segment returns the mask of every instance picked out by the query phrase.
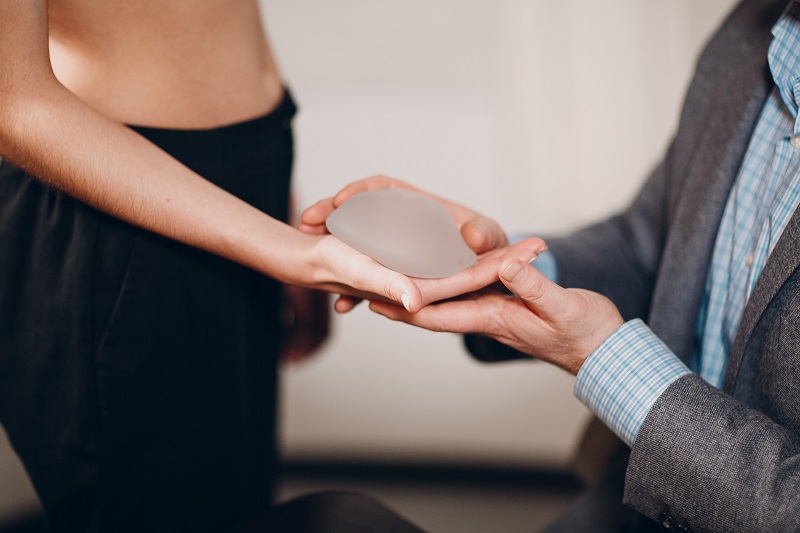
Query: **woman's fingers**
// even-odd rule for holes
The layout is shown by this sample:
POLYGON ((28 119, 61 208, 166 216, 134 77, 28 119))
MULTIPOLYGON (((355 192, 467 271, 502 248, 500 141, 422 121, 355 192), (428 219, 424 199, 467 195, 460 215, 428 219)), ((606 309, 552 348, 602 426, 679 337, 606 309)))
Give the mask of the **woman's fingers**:
POLYGON ((350 198, 355 195, 363 192, 396 188, 411 190, 420 191, 414 187, 402 181, 380 175, 363 179, 349 184, 336 194, 333 200, 333 205, 337 208, 350 198))
POLYGON ((367 256, 355 250, 329 234, 322 238, 318 243, 316 252, 320 258, 316 263, 320 266, 319 279, 320 288, 333 292, 363 298, 389 300, 413 312, 418 311, 422 306, 422 297, 419 289, 411 278, 386 268, 367 256))
POLYGON ((462 238, 469 247, 477 253, 482 253, 508 246, 508 240, 506 234, 498 224, 492 220, 482 216, 477 217, 464 223, 461 227, 460 231, 462 238))
POLYGON ((437 279, 414 279, 423 296, 423 304, 450 298, 479 290, 498 281, 498 271, 503 261, 508 258, 515 259, 526 262, 531 261, 547 248, 543 240, 536 238, 531 238, 520 242, 510 247, 492 251, 481 255, 473 266, 450 277, 437 279))
POLYGON ((334 304, 334 309, 337 313, 342 314, 349 312, 357 306, 364 299, 359 297, 346 295, 339 295, 334 304))
POLYGON ((307 208, 301 215, 301 224, 309 226, 324 226, 326 219, 335 209, 333 198, 326 198, 317 202, 313 205, 307 208))

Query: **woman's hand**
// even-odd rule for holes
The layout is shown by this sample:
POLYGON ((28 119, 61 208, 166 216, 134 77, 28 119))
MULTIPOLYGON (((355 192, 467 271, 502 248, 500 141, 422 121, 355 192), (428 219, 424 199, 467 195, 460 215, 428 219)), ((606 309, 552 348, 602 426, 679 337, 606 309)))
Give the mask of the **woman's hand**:
POLYGON ((414 313, 430 303, 481 289, 498 281, 497 271, 504 257, 512 257, 527 262, 533 259, 546 248, 545 242, 538 238, 526 239, 512 246, 480 254, 475 264, 461 272, 447 278, 433 279, 412 278, 388 269, 367 256, 355 250, 331 235, 315 236, 305 235, 310 239, 317 239, 313 252, 314 258, 298 268, 298 275, 312 280, 294 282, 301 285, 338 293, 343 296, 337 301, 336 310, 342 312, 352 309, 353 305, 362 299, 374 301, 388 301, 400 304, 409 312, 414 313), (348 307, 342 310, 342 302, 348 303, 348 307))
POLYGON ((282 359, 283 363, 294 363, 301 362, 307 359, 323 345, 330 332, 330 293, 291 285, 284 285, 285 307, 284 333, 283 338, 282 359))
POLYGON ((390 189, 403 189, 415 191, 434 200, 444 207, 451 215, 456 223, 466 244, 478 254, 506 246, 508 242, 506 234, 496 222, 470 209, 429 193, 402 181, 384 176, 373 176, 349 184, 333 197, 324 199, 307 209, 303 214, 300 229, 305 232, 315 234, 326 234, 325 223, 328 216, 337 208, 354 195, 368 191, 390 189))
MULTIPOLYGON (((327 234, 325 222, 330 214, 351 197, 362 192, 397 188, 415 191, 434 200, 444 207, 452 216, 465 242, 472 250, 481 255, 475 265, 456 275, 439 280, 415 279, 415 283, 425 294, 421 301, 425 304, 481 288, 496 281, 496 270, 501 256, 490 252, 508 246, 508 240, 504 231, 496 222, 472 210, 426 192, 402 181, 384 176, 373 176, 348 185, 333 197, 321 200, 306 210, 301 217, 300 231, 318 236, 327 234)), ((530 260, 546 248, 542 240, 528 240, 518 244, 510 251, 525 261, 530 260)), ((354 308, 363 299, 342 293, 334 305, 337 312, 344 313, 354 308)))

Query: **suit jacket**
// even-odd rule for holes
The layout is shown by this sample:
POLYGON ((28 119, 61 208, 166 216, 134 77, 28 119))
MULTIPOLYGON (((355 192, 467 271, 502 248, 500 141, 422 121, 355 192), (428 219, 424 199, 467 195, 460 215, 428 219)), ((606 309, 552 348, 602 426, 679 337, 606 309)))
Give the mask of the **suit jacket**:
MULTIPOLYGON (((679 379, 664 392, 648 415, 631 450, 624 478, 624 502, 640 513, 669 526, 699 531, 800 531, 800 270, 800 213, 796 212, 767 262, 743 314, 721 391, 692 374, 679 379)), ((786 0, 745 0, 738 5, 702 52, 683 107, 678 131, 664 159, 649 178, 635 201, 625 213, 565 238, 548 242, 558 261, 560 282, 565 286, 589 288, 611 297, 626 318, 643 317, 655 333, 686 363, 692 352, 698 313, 715 238, 727 197, 772 83, 766 60, 771 28, 787 4, 786 0)))

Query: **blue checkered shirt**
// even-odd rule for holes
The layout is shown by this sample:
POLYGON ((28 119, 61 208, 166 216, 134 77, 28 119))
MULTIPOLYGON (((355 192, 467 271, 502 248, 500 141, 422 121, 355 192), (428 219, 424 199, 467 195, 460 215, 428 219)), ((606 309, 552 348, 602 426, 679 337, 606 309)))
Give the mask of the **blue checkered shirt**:
MULTIPOLYGON (((768 61, 775 85, 762 110, 739 172, 727 201, 715 243, 697 325, 696 348, 689 368, 639 319, 627 322, 606 340, 585 362, 577 376, 575 394, 617 434, 631 446, 647 414, 662 392, 677 379, 694 371, 713 386, 721 386, 729 355, 745 305, 769 256, 800 201, 800 122, 797 117, 800 98, 800 4, 792 2, 772 30, 773 38, 768 53, 768 61)), ((557 265, 550 257, 539 266, 548 275, 557 277, 557 265)))

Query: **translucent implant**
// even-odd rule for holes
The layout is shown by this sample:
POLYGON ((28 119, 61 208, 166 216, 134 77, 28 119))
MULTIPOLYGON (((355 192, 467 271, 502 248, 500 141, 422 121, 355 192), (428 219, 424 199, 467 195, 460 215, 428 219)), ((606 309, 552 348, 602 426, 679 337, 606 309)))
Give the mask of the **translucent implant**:
POLYGON ((329 216, 326 223, 328 231, 353 248, 371 257, 388 268, 410 276, 422 278, 440 278, 455 274, 472 265, 476 259, 476 255, 464 242, 452 217, 440 204, 429 198, 413 191, 398 189, 362 192, 350 198, 329 216))

